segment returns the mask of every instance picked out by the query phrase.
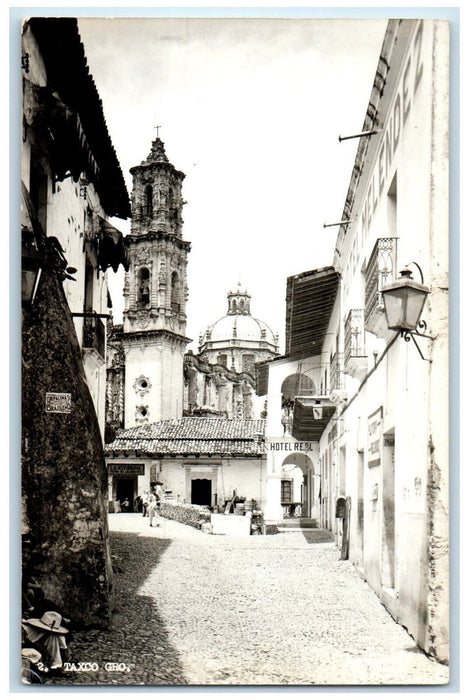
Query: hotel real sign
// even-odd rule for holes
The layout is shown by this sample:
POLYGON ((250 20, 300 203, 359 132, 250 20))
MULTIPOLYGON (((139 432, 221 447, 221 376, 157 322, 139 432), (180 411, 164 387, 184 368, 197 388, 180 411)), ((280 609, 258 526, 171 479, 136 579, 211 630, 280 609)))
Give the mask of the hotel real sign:
POLYGON ((272 442, 266 441, 268 446, 268 450, 273 451, 296 452, 311 451, 313 447, 311 442, 295 442, 291 441, 285 442, 272 442))

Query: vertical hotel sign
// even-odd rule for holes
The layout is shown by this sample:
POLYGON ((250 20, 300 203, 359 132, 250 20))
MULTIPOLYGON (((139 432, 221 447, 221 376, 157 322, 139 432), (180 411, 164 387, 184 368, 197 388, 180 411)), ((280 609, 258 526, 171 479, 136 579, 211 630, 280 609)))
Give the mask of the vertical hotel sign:
POLYGON ((368 417, 368 467, 372 467, 379 466, 381 462, 382 442, 382 407, 381 407, 368 417))

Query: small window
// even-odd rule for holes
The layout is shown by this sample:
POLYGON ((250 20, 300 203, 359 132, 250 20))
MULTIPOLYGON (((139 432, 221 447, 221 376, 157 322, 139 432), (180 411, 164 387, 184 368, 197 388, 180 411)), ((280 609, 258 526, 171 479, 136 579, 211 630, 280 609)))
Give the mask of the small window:
POLYGON ((227 355, 225 354, 219 354, 217 358, 217 364, 227 367, 227 355))
POLYGON ((242 358, 242 371, 248 373, 253 374, 254 370, 255 356, 252 354, 245 354, 242 358))
POLYGON ((136 406, 136 410, 135 417, 137 422, 146 422, 148 421, 149 413, 149 407, 146 405, 136 406))

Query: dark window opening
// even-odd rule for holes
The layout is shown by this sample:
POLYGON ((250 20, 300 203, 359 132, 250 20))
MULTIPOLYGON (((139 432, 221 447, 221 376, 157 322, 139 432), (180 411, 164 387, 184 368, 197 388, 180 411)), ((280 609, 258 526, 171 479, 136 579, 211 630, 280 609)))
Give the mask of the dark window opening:
POLYGON ((151 185, 146 185, 144 192, 144 203, 143 212, 145 216, 151 217, 153 213, 153 191, 151 185))
POLYGON ((179 313, 181 307, 180 302, 180 297, 179 278, 177 272, 173 272, 171 278, 171 308, 173 312, 179 313))
POLYGON ((150 271, 146 268, 140 268, 138 275, 138 303, 143 306, 149 305, 150 301, 150 271))
POLYGON ((281 503, 293 503, 293 491, 292 487, 293 485, 292 480, 288 480, 282 479, 281 482, 281 503))

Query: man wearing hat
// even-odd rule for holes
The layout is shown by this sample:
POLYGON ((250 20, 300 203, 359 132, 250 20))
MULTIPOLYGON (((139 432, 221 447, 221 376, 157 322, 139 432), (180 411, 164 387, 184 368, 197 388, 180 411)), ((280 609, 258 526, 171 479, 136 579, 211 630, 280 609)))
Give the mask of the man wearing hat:
POLYGON ((32 618, 22 620, 22 626, 28 641, 33 644, 43 647, 47 654, 51 670, 62 668, 63 664, 61 650, 68 649, 64 635, 68 634, 69 630, 62 625, 62 616, 57 611, 45 611, 41 618, 32 618))

